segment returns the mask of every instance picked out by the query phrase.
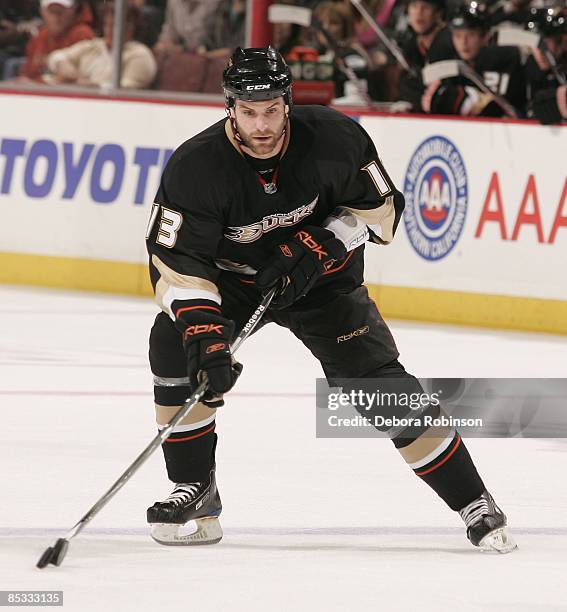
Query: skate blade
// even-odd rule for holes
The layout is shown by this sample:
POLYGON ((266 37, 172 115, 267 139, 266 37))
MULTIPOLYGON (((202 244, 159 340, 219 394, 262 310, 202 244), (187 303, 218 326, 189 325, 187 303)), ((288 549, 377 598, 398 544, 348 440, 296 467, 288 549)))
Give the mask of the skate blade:
POLYGON ((478 545, 481 551, 485 553, 492 553, 507 554, 517 549, 517 545, 510 533, 508 531, 506 527, 502 527, 494 530, 485 536, 478 545))
POLYGON ((163 545, 180 546, 208 545, 217 543, 223 538, 223 532, 219 521, 217 517, 208 517, 200 519, 195 519, 196 529, 194 532, 187 534, 179 533, 184 525, 161 523, 154 523, 151 527, 151 536, 153 540, 163 545))

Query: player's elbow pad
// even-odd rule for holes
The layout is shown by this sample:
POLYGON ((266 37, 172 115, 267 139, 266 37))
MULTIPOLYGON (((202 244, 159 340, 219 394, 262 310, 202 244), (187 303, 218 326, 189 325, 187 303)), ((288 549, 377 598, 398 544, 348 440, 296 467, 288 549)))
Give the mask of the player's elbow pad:
POLYGON ((343 243, 348 253, 369 240, 369 231, 367 225, 362 219, 343 207, 337 207, 330 216, 323 221, 322 226, 333 233, 335 237, 343 243))

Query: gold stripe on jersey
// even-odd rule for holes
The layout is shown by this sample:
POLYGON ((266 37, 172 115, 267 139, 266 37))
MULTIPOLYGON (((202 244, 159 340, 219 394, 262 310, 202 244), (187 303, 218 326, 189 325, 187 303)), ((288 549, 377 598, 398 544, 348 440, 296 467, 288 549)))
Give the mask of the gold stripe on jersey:
POLYGON ((387 196, 384 203, 373 209, 358 209, 345 206, 343 207, 356 216, 362 219, 371 230, 376 226, 380 226, 380 244, 388 244, 393 240, 394 234, 395 212, 394 195, 387 196))
POLYGON ((180 274, 169 267, 154 254, 152 257, 152 263, 160 274, 160 279, 156 282, 155 297, 157 303, 163 311, 169 314, 169 307, 164 302, 164 296, 171 287, 182 289, 191 289, 209 292, 215 295, 220 303, 221 298, 218 288, 213 282, 199 277, 180 274))

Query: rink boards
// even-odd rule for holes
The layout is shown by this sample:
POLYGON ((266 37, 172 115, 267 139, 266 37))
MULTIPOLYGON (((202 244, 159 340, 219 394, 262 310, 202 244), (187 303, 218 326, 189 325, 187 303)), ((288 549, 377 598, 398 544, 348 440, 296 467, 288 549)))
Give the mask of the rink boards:
MULTIPOLYGON (((566 170, 567 130, 563 127, 546 127, 528 123, 365 114, 353 117, 369 131, 389 173, 406 196, 406 211, 392 246, 368 246, 366 279, 385 316, 567 334, 567 174, 566 170)), ((76 288, 134 294, 149 294, 144 239, 150 207, 164 166, 174 147, 224 116, 222 106, 60 96, 41 96, 0 92, 0 204, 2 231, 0 235, 0 282, 76 288)))

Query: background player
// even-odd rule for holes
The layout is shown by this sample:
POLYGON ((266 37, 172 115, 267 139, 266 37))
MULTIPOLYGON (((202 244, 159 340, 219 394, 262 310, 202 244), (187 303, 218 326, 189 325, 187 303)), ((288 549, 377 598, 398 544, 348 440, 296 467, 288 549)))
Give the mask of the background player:
MULTIPOLYGON (((478 73, 489 88, 509 102, 515 110, 524 109, 526 104, 526 84, 524 68, 519 48, 512 46, 489 46, 490 28, 489 15, 485 6, 474 0, 457 8, 449 21, 449 28, 451 32, 453 48, 445 48, 446 54, 438 54, 434 61, 454 59, 462 60, 478 73)), ((422 107, 424 111, 439 114, 453 114, 471 116, 484 116, 499 117, 505 114, 501 106, 496 103, 491 95, 480 90, 477 85, 464 76, 455 76, 432 83, 426 90, 422 99, 422 107)))

